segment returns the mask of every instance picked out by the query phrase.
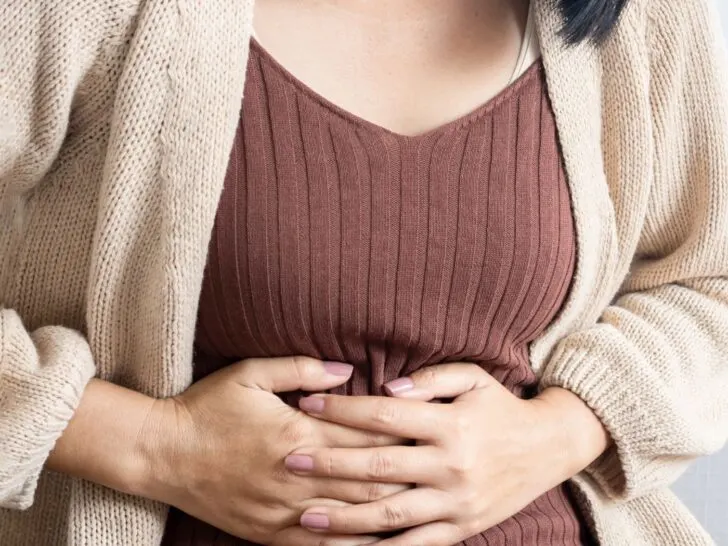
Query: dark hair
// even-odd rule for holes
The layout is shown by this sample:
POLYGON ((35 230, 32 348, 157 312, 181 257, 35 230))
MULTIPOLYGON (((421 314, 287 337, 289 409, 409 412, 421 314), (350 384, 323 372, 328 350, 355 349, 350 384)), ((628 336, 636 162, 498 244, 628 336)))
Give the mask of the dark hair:
POLYGON ((621 13, 629 0, 557 0, 564 22, 561 32, 568 43, 576 44, 585 40, 589 40, 597 44, 603 42, 617 23, 621 13))

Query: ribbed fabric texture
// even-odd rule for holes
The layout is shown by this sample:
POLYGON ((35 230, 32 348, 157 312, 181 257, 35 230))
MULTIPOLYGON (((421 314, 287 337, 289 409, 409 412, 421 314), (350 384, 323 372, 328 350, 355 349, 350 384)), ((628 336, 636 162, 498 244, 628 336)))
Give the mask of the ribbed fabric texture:
MULTIPOLYGON (((200 301, 195 374, 197 378, 244 357, 303 354, 355 364, 353 380, 334 392, 358 395, 381 394, 381 384, 435 362, 464 360, 480 364, 518 396, 525 396, 537 382, 528 360, 527 345, 555 315, 569 287, 576 249, 569 197, 540 61, 535 63, 511 85, 474 112, 422 136, 409 137, 396 134, 342 110, 300 82, 254 41, 251 49, 241 118, 213 231, 200 301)), ((553 490, 504 523, 464 542, 467 546, 581 545, 579 521, 563 486, 553 490)), ((166 545, 246 544, 175 511, 169 522, 166 545)))
MULTIPOLYGON (((186 2, 126 0, 69 0, 62 2, 4 0, 0 12, 0 156, 0 418, 0 544, 10 546, 160 546, 167 506, 43 469, 43 464, 92 374, 158 398, 181 393, 192 378, 192 350, 205 260, 239 118, 253 15, 253 0, 186 2), (24 211, 21 231, 11 217, 17 208, 24 211)), ((612 36, 602 44, 567 47, 560 32, 564 21, 552 0, 533 0, 536 27, 566 171, 578 243, 575 270, 566 300, 543 333, 529 344, 530 363, 539 375, 539 387, 555 385, 571 390, 591 407, 609 431, 616 445, 601 461, 570 480, 601 546, 708 546, 716 544, 668 487, 692 459, 719 450, 728 433, 728 60, 715 1, 631 0, 612 36)))

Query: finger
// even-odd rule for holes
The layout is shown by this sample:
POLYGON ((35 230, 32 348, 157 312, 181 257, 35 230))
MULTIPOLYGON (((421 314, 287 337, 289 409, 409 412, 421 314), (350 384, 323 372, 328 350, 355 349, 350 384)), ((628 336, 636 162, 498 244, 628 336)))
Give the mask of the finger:
POLYGON ((231 367, 230 371, 241 385, 274 393, 296 391, 294 390, 315 391, 326 390, 345 383, 351 376, 353 369, 352 365, 336 362, 325 362, 305 356, 294 356, 274 358, 254 358, 241 361, 231 367))
POLYGON ((436 398, 455 398, 465 393, 490 386, 497 383, 493 377, 477 365, 469 363, 450 363, 448 364, 434 365, 419 370, 406 377, 399 378, 384 384, 383 389, 389 396, 429 401, 436 398))
POLYGON ((352 480, 391 483, 424 483, 431 484, 441 472, 443 465, 436 448, 431 446, 395 446, 389 447, 358 449, 345 449, 331 448, 299 450, 285 458, 285 465, 290 471, 301 474, 352 480))
POLYGON ((293 545, 300 546, 357 546, 381 542, 380 538, 373 536, 322 535, 321 533, 312 531, 299 526, 295 527, 291 527, 277 533, 273 541, 270 546, 289 546, 293 545))
POLYGON ((398 536, 380 541, 380 546, 410 546, 414 544, 421 546, 450 546, 453 544, 457 544, 469 537, 468 535, 463 533, 456 525, 445 522, 434 522, 408 530, 398 536))
POLYGON ((408 443, 407 439, 386 434, 357 429, 336 423, 320 422, 322 438, 322 445, 332 446, 344 448, 357 448, 387 446, 404 445, 408 443))
POLYGON ((357 481, 340 479, 330 479, 326 480, 318 480, 314 486, 315 496, 336 499, 351 504, 359 504, 377 501, 397 494, 412 488, 412 485, 405 484, 357 481))
POLYGON ((325 530, 329 532, 343 534, 367 534, 407 528, 432 522, 448 517, 448 505, 442 492, 429 488, 416 488, 376 502, 345 507, 316 507, 306 511, 300 518, 301 526, 314 530, 325 530))
POLYGON ((439 437, 440 430, 447 425, 451 409, 448 405, 429 404, 421 401, 371 396, 312 395, 299 400, 299 408, 310 415, 351 427, 417 440, 433 440, 439 437))

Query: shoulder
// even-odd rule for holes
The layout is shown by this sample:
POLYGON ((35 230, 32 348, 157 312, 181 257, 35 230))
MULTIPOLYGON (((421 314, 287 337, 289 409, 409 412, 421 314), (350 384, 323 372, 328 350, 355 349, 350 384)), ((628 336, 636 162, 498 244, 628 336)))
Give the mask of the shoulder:
POLYGON ((615 39, 607 40, 607 44, 621 41, 627 36, 641 35, 648 40, 649 53, 653 53, 652 48, 656 46, 660 49, 686 46, 697 40, 714 39, 720 35, 720 17, 717 7, 717 0, 627 0, 627 4, 617 28, 613 34, 615 39))
POLYGON ((22 29, 31 29, 42 33, 61 32, 72 28, 79 37, 97 35, 109 30, 121 24, 130 16, 134 16, 142 7, 145 0, 4 0, 0 12, 3 16, 4 26, 22 29))
POLYGON ((705 78, 718 85, 725 72, 726 50, 716 0, 629 0, 618 26, 611 37, 600 47, 602 60, 608 74, 624 77, 627 72, 644 74, 647 79, 644 84, 654 91, 662 87, 686 84, 688 79, 705 78), (634 65, 645 67, 644 73, 634 65))
POLYGON ((719 51, 724 46, 720 26, 720 17, 716 0, 633 0, 641 3, 644 15, 645 32, 650 55, 656 57, 686 53, 691 51, 699 55, 710 55, 719 51))
POLYGON ((671 86, 687 99, 703 102, 706 96, 696 96, 695 91, 700 88, 704 92, 724 95, 728 77, 728 59, 722 30, 720 26, 720 17, 715 0, 646 0, 646 41, 652 79, 652 87, 657 91, 664 86, 671 86))
POLYGON ((677 2, 673 0, 637 0, 643 3, 649 18, 656 22, 663 20, 667 21, 676 16, 686 22, 703 16, 714 11, 717 13, 717 9, 716 0, 681 0, 677 2))
POLYGON ((90 97, 105 108, 109 105, 138 15, 144 0, 0 0, 0 73, 3 79, 0 89, 0 124, 4 127, 0 134, 0 186, 11 178, 17 184, 30 183, 47 170, 68 130, 72 108, 82 109, 85 98, 90 97))
POLYGON ((627 0, 627 5, 625 12, 626 18, 637 17, 652 28, 665 26, 669 27, 677 23, 688 24, 695 21, 701 20, 710 15, 718 15, 717 6, 717 0, 682 0, 678 1, 672 0, 627 0))
POLYGON ((1 51, 12 57, 8 60, 38 58, 48 61, 62 57, 66 64, 73 65, 87 61, 104 48, 109 42, 124 36, 134 24, 134 20, 144 0, 3 0, 0 12, 0 42, 3 46, 1 51))
POLYGON ((89 71, 104 73, 108 57, 118 58, 123 55, 144 0, 2 0, 0 7, 0 63, 10 85, 0 95, 0 100, 6 102, 14 97, 21 101, 25 93, 43 88, 65 96, 73 93, 89 71))

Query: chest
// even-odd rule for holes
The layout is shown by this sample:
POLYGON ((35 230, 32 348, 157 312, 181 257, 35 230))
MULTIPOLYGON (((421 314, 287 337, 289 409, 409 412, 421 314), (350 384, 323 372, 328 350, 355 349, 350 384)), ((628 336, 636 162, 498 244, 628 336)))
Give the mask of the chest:
POLYGON ((446 3, 429 0, 404 0, 400 2, 291 2, 283 0, 260 0, 256 2, 254 23, 256 36, 265 47, 300 80, 344 109, 397 133, 410 135, 421 134, 471 111, 506 86, 516 63, 526 24, 527 1, 467 0, 446 3))
POLYGON ((256 42, 252 43, 242 110, 214 228, 200 302, 197 343, 201 353, 225 358, 197 368, 200 375, 227 361, 248 357, 302 354, 354 363, 367 384, 380 384, 385 378, 443 360, 464 359, 480 362, 515 389, 533 381, 525 350, 558 310, 569 285, 576 253, 569 195, 541 63, 535 62, 516 82, 466 116, 420 136, 399 135, 335 106, 291 75, 256 42))
MULTIPOLYGON (((114 256, 113 262, 98 262, 84 280, 89 301, 110 301, 109 308, 90 307, 88 319, 94 330, 121 342, 95 348, 100 374, 106 378, 118 373, 116 363, 126 362, 125 377, 136 377, 134 386, 163 396, 180 390, 189 378, 191 356, 195 316, 205 259, 240 114, 240 98, 243 94, 254 2, 246 1, 184 19, 184 41, 155 42, 155 58, 160 64, 134 63, 125 68, 125 81, 148 83, 149 89, 168 89, 173 75, 169 101, 148 101, 149 95, 121 85, 115 101, 126 106, 121 119, 151 119, 144 132, 133 136, 135 163, 127 162, 126 147, 115 145, 106 161, 109 173, 100 191, 105 196, 94 218, 100 218, 95 253, 114 256), (154 383, 143 383, 150 360, 175 372, 154 383), (109 300, 105 295, 133 285, 133 304, 126 295, 109 300), (136 196, 136 203, 157 203, 154 207, 131 206, 113 196, 136 196), (129 227, 120 231, 110 217, 129 227)), ((629 49, 631 62, 625 63, 619 44, 634 43, 638 37, 616 35, 612 49, 564 48, 558 36, 559 18, 541 0, 534 2, 545 71, 564 160, 579 251, 576 257, 574 282, 560 313, 530 346, 530 364, 538 371, 561 337, 595 320, 625 273, 643 217, 645 196, 649 188, 649 105, 645 105, 645 64, 638 48, 629 49), (625 91, 641 100, 624 102, 625 91)), ((152 27, 141 26, 130 46, 129 58, 137 58, 155 35, 152 27)), ((55 214, 63 200, 48 195, 42 217, 55 214)), ((29 277, 23 288, 29 301, 38 290, 37 277, 29 277)), ((28 245, 28 255, 40 255, 43 247, 28 245)), ((157 8, 173 19, 177 15, 160 3, 157 8)), ((634 25, 621 25, 622 32, 631 33, 634 25)))

